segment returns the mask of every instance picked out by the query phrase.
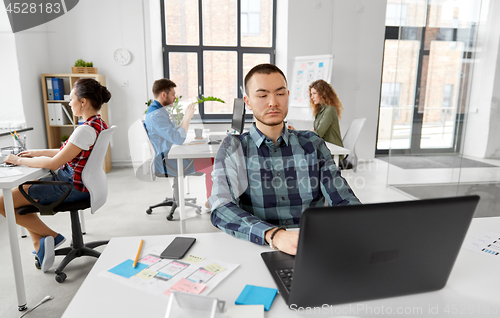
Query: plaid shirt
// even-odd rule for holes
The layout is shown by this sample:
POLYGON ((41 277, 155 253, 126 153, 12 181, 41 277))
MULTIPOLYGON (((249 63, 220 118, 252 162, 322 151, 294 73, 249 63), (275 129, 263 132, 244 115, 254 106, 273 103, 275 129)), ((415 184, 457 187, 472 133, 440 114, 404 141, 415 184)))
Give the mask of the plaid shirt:
POLYGON ((325 197, 329 205, 344 205, 360 203, 334 163, 331 153, 322 139, 312 131, 295 131, 284 129, 276 145, 259 131, 254 124, 249 132, 237 137, 233 136, 225 138, 216 156, 214 169, 212 174, 214 182, 212 195, 209 199, 212 208, 211 219, 213 225, 233 236, 262 245, 266 243, 264 237, 266 231, 277 226, 298 227, 302 211, 308 207, 325 206, 325 197))
MULTIPOLYGON (((70 166, 74 170, 73 177, 73 183, 75 188, 79 191, 89 193, 88 189, 84 185, 82 181, 82 172, 85 165, 88 159, 93 148, 93 144, 88 150, 83 150, 74 158, 69 162, 65 164, 70 166)), ((83 124, 92 126, 96 132, 96 141, 100 132, 108 128, 107 124, 104 122, 99 114, 98 114, 87 119, 83 124)), ((68 140, 66 140, 59 150, 61 150, 67 145, 68 140)), ((61 168, 64 168, 64 164, 61 168)))

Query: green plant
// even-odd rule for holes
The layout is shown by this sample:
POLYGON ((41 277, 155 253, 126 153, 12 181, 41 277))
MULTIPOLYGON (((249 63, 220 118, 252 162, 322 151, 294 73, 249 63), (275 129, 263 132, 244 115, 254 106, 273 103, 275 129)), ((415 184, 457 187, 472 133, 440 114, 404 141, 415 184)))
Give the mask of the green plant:
MULTIPOLYGON (((175 125, 179 125, 181 122, 183 118, 183 111, 182 106, 179 101, 183 97, 181 96, 180 96, 174 100, 173 106, 168 108, 168 112, 169 112, 175 124, 175 125)), ((202 96, 200 97, 202 98, 197 97, 197 101, 193 103, 198 104, 205 101, 216 101, 218 102, 225 103, 224 101, 218 98, 211 96, 206 97, 202 96)), ((150 99, 144 104, 146 105, 146 109, 145 114, 152 102, 152 99, 150 99)))
MULTIPOLYGON (((179 102, 179 101, 182 97, 183 96, 179 96, 174 102, 172 107, 168 109, 171 115, 171 116, 174 121, 175 125, 179 125, 183 118, 183 111, 182 107, 179 102)), ((201 96, 201 98, 197 97, 197 101, 193 104, 198 104, 207 101, 215 101, 223 103, 225 103, 224 101, 216 97, 210 96, 207 97, 201 96)))
POLYGON ((80 59, 78 59, 75 63, 75 65, 73 66, 78 67, 86 67, 86 62, 84 60, 80 59))
POLYGON ((215 101, 223 103, 225 103, 224 101, 216 97, 211 96, 205 97, 202 94, 201 98, 197 98, 197 102, 195 103, 199 103, 197 104, 207 101, 215 101))
POLYGON ((176 126, 180 124, 183 118, 183 110, 181 105, 179 102, 182 97, 183 96, 178 96, 180 97, 176 98, 171 108, 169 108, 169 111, 174 122, 176 126))
POLYGON ((63 142, 63 143, 71 136, 67 135, 62 135, 61 138, 61 142, 63 142))
POLYGON ((149 107, 153 101, 154 100, 150 99, 146 102, 145 101, 146 108, 145 112, 146 114, 149 107))
POLYGON ((74 67, 93 67, 93 62, 87 62, 82 59, 78 59, 75 63, 74 67))

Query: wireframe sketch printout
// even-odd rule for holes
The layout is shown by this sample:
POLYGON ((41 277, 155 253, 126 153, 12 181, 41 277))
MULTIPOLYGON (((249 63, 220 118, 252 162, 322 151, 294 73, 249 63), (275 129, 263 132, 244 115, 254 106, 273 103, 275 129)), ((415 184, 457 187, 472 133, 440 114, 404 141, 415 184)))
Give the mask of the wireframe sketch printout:
POLYGON ((497 260, 500 260, 500 233, 493 233, 485 230, 481 230, 475 232, 467 237, 462 247, 469 250, 485 255, 489 256, 497 260))
POLYGON ((310 56, 296 57, 294 61, 290 93, 290 100, 289 102, 290 106, 299 107, 309 107, 309 85, 313 82, 320 79, 330 82, 331 78, 333 55, 319 55, 317 56, 310 56))
POLYGON ((199 255, 193 255, 191 254, 180 260, 174 259, 163 259, 159 256, 165 247, 156 245, 144 251, 145 255, 139 261, 135 269, 133 266, 133 260, 129 259, 123 260, 108 270, 100 273, 99 275, 116 281, 135 288, 159 295, 163 294, 169 295, 171 290, 180 290, 197 294, 206 295, 240 265, 212 259, 208 259, 199 255))

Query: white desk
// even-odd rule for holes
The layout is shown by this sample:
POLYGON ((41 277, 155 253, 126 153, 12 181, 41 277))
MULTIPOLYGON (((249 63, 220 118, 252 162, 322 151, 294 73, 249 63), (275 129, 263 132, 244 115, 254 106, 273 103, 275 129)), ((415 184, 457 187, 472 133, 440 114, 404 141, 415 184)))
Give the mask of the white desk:
POLYGON ((203 141, 194 139, 194 134, 188 133, 185 144, 179 145, 173 145, 168 155, 168 159, 177 159, 178 175, 179 199, 179 208, 180 220, 185 220, 185 203, 184 199, 185 193, 184 173, 183 168, 184 167, 183 162, 184 159, 207 158, 214 158, 220 148, 220 144, 207 144, 207 140, 205 138, 203 141))
MULTIPOLYGON (((206 141, 199 141, 194 139, 194 134, 188 133, 185 144, 179 145, 173 145, 168 155, 168 159, 177 159, 179 196, 179 208, 180 220, 185 220, 185 203, 184 199, 185 195, 185 189, 183 165, 183 160, 193 158, 214 158, 219 150, 220 144, 207 144, 206 141)), ((331 153, 334 157, 334 161, 338 164, 340 164, 339 157, 341 155, 347 155, 350 153, 349 149, 338 146, 329 142, 325 142, 331 153)))
MULTIPOLYGON (((439 291, 336 306, 329 308, 326 316, 384 317, 388 316, 401 317, 452 317, 456 316, 471 317, 482 317, 477 311, 497 308, 500 314, 500 281, 499 262, 485 255, 462 249, 458 257, 446 287, 439 291), (413 314, 395 314, 399 307, 405 310, 414 310, 413 314), (461 310, 465 308, 466 315, 452 314, 452 310, 461 310), (439 314, 432 312, 435 308, 439 310, 439 314), (447 307, 450 314, 444 313, 447 307), (475 310, 475 315, 468 312, 475 310), (393 315, 387 314, 390 309, 393 315)), ((154 244, 168 245, 176 235, 112 238, 66 310, 63 316, 67 318, 90 317, 164 317, 168 300, 166 296, 159 296, 124 285, 114 280, 99 276, 100 272, 105 271, 115 266, 124 259, 135 257, 138 242, 144 238, 145 248, 154 244)), ((207 234, 191 234, 186 236, 197 237, 196 242, 189 253, 241 265, 215 288, 209 295, 223 300, 232 305, 246 284, 276 288, 275 284, 260 256, 261 251, 270 251, 269 246, 261 246, 234 238, 224 233, 211 233, 207 234)), ((289 309, 279 294, 265 317, 277 317, 312 316, 309 314, 296 312, 289 309)), ((473 220, 471 229, 483 229, 500 233, 500 217, 473 220)), ((487 317, 495 317, 499 315, 490 313, 487 317)))
POLYGON ((37 179, 47 174, 47 169, 31 168, 23 166, 16 167, 19 170, 24 174, 11 177, 4 177, 0 178, 0 188, 2 188, 5 207, 6 218, 10 244, 11 254, 13 265, 16 288, 17 293, 18 305, 21 310, 26 307, 26 297, 20 255, 19 245, 17 233, 17 229, 15 219, 15 213, 11 189, 16 187, 26 181, 29 181, 37 179))

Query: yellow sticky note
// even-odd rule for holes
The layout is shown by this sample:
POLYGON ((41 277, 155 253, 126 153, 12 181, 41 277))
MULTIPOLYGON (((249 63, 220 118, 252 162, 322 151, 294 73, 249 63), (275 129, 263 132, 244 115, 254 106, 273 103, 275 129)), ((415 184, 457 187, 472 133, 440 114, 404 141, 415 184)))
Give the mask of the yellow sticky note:
POLYGON ((148 280, 155 276, 158 273, 155 271, 153 271, 145 269, 146 270, 143 270, 134 276, 141 278, 145 280, 148 280))
POLYGON ((207 270, 214 274, 216 274, 225 270, 227 269, 215 263, 213 263, 209 265, 204 267, 207 270))
POLYGON ((205 259, 204 257, 196 256, 191 254, 189 255, 182 260, 184 261, 195 264, 200 262, 201 261, 205 259))

